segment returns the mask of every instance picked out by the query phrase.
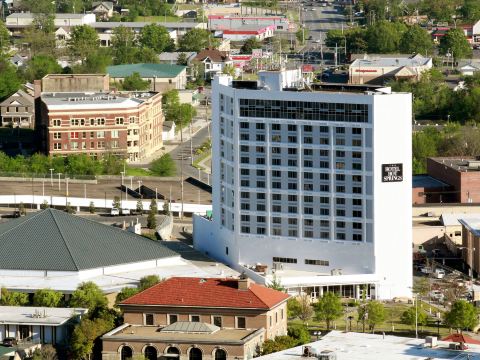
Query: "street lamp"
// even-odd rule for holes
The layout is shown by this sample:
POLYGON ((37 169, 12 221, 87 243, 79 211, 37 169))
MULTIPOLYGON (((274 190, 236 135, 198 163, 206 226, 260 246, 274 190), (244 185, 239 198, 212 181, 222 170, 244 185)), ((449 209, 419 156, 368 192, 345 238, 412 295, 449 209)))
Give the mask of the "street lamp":
POLYGON ((66 177, 65 179, 66 185, 66 194, 67 198, 69 196, 68 189, 68 182, 70 178, 66 177))
POLYGON ((51 185, 53 188, 53 173, 54 169, 52 168, 50 168, 49 171, 50 171, 51 185))
POLYGON ((119 173, 121 173, 121 184, 123 187, 124 183, 124 180, 125 172, 123 171, 119 173))

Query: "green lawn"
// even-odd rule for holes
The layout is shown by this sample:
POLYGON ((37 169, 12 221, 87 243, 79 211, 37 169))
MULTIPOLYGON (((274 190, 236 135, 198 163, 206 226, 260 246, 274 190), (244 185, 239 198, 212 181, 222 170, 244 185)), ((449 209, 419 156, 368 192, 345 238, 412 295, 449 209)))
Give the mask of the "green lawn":
MULTIPOLYGON (((402 314, 407 308, 412 306, 411 304, 391 303, 385 304, 386 312, 386 317, 384 322, 375 327, 375 333, 381 333, 383 332, 400 336, 415 337, 415 327, 410 325, 402 324, 400 319, 402 314)), ((433 317, 429 317, 428 326, 418 326, 419 333, 419 337, 424 337, 430 335, 437 336, 437 327, 433 317)), ((352 327, 351 331, 362 332, 362 323, 357 321, 356 307, 349 307, 349 314, 354 317, 351 323, 352 327)), ((326 331, 326 325, 323 321, 319 322, 312 319, 307 322, 310 331, 326 331)), ((344 315, 343 317, 336 320, 332 326, 336 326, 336 329, 344 331, 346 328, 346 323, 344 315)), ((449 329, 441 325, 440 328, 440 337, 443 337, 449 334, 449 329)), ((419 302, 419 311, 429 310, 430 305, 419 302)), ((302 324, 301 320, 296 319, 289 321, 289 324, 302 324)), ((432 314, 434 314, 436 309, 432 307, 432 314)), ((350 331, 350 322, 348 320, 349 329, 350 331)))
POLYGON ((181 22, 182 18, 181 17, 173 16, 138 16, 135 20, 135 21, 140 22, 159 22, 161 23, 166 22, 181 22))
POLYGON ((152 174, 149 170, 141 168, 134 167, 128 166, 126 169, 126 175, 129 176, 152 176, 152 174))
POLYGON ((201 8, 201 6, 194 4, 178 4, 177 6, 178 10, 195 10, 201 8))

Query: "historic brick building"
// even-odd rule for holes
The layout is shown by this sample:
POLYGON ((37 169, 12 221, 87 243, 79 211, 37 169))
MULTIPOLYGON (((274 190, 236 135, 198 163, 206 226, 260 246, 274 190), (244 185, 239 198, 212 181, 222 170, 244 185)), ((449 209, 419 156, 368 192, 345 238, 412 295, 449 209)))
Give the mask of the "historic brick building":
POLYGON ((287 333, 287 294, 253 283, 248 279, 225 279, 171 278, 126 300, 119 305, 124 314, 124 324, 103 336, 103 360, 124 360, 139 354, 149 359, 212 360, 251 359, 264 341, 287 333))
POLYGON ((151 155, 162 147, 162 134, 163 116, 161 106, 161 94, 154 92, 130 92, 126 93, 110 92, 42 92, 40 98, 41 126, 41 134, 46 152, 51 155, 65 156, 69 154, 84 153, 94 156, 109 153, 125 156, 129 162, 139 161, 151 155))

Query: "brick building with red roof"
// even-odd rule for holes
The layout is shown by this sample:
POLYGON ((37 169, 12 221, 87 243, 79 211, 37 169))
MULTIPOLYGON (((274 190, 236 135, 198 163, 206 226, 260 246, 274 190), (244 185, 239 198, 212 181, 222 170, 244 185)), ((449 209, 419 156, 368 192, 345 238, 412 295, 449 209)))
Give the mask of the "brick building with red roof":
POLYGON ((123 301, 119 306, 124 314, 124 324, 103 336, 103 360, 124 359, 140 354, 149 359, 208 359, 223 360, 252 358, 264 340, 287 334, 287 294, 253 283, 250 279, 244 278, 239 279, 223 278, 206 279, 198 278, 170 278, 123 301))

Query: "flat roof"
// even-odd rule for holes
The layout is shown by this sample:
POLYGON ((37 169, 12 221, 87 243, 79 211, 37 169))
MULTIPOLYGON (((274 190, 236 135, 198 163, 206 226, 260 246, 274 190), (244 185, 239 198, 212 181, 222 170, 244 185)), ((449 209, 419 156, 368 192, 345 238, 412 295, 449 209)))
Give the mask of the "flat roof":
POLYGON ((83 308, 61 308, 39 307, 30 307, 8 306, 0 306, 0 323, 5 324, 40 325, 57 326, 62 325, 74 316, 85 314, 88 310, 83 308))
POLYGON ((428 175, 413 175, 412 180, 412 187, 415 188, 440 188, 449 187, 450 185, 443 182, 428 175))
POLYGON ((410 67, 423 66, 427 64, 431 61, 431 58, 416 57, 412 58, 406 58, 402 57, 390 58, 383 57, 383 58, 357 59, 349 66, 353 68, 356 67, 401 67, 405 66, 410 67))
POLYGON ((241 345, 252 338, 253 336, 263 334, 264 328, 251 330, 241 329, 221 329, 212 333, 173 332, 162 332, 158 327, 154 326, 131 325, 127 323, 127 326, 121 326, 104 335, 103 339, 124 341, 143 340, 148 340, 152 342, 198 343, 211 343, 220 344, 224 343, 241 345))
MULTIPOLYGON (((306 345, 313 347, 312 350, 318 354, 324 352, 323 354, 334 353, 337 360, 369 360, 373 359, 392 360, 414 360, 437 359, 467 359, 466 354, 470 355, 470 359, 480 359, 480 345, 468 344, 468 349, 463 351, 453 350, 448 349, 449 342, 438 341, 438 347, 432 348, 424 346, 425 340, 396 336, 349 332, 331 331, 320 340, 306 345), (465 353, 465 357, 460 356, 465 353)), ((296 360, 301 359, 302 351, 305 345, 292 348, 256 358, 259 360, 296 360)), ((315 357, 305 357, 305 359, 315 359, 315 357)))
POLYGON ((480 171, 480 159, 473 157, 436 157, 434 158, 428 158, 433 161, 434 161, 459 172, 465 172, 480 171))
POLYGON ((182 65, 159 63, 161 64, 149 63, 140 63, 138 64, 128 64, 108 66, 106 71, 111 78, 124 78, 131 75, 136 72, 143 78, 174 78, 178 76, 185 71, 186 67, 182 65))
POLYGON ((459 221, 461 219, 467 220, 470 219, 480 219, 480 213, 443 213, 440 217, 440 221, 442 222, 443 226, 457 226, 461 225, 459 221))
POLYGON ((135 108, 158 93, 146 91, 144 92, 137 92, 125 94, 119 93, 100 93, 87 92, 89 93, 71 92, 67 93, 49 92, 42 93, 41 98, 49 110, 85 109, 105 109, 128 108, 135 108))
MULTIPOLYGON (((85 16, 90 14, 62 13, 57 13, 56 15, 55 13, 55 18, 60 19, 70 19, 74 18, 77 19, 81 19, 85 17, 85 16)), ((27 19, 32 18, 33 20, 34 15, 35 14, 31 13, 25 12, 27 13, 13 13, 6 17, 7 21, 10 18, 23 18, 27 19)))
POLYGON ((94 28, 100 28, 107 29, 114 28, 122 26, 132 28, 137 28, 144 27, 148 25, 155 24, 163 26, 167 28, 187 28, 206 27, 206 23, 186 22, 95 22, 88 25, 94 28))
POLYGON ((458 220, 460 224, 465 226, 469 232, 471 232, 474 236, 479 237, 480 237, 480 217, 464 217, 466 218, 461 218, 458 220))

